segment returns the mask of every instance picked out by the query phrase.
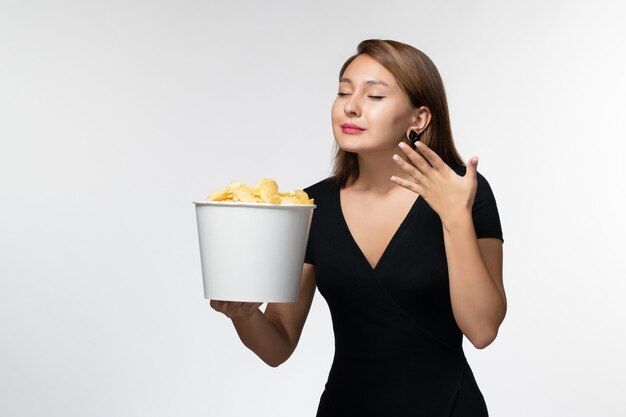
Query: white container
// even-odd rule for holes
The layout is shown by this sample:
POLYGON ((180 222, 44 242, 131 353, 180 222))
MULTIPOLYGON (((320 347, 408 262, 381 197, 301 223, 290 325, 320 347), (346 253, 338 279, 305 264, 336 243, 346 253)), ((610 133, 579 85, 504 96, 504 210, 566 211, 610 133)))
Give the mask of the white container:
POLYGON ((253 302, 296 302, 313 211, 316 205, 301 205, 203 201, 195 202, 204 288, 204 295, 206 299, 253 302))

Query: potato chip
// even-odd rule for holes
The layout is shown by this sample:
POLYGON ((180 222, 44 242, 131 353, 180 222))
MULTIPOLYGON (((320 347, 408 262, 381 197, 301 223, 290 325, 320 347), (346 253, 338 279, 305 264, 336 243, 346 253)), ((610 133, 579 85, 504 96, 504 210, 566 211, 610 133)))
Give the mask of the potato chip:
POLYGON ((233 192, 236 189, 242 186, 245 187, 245 184, 242 183, 238 181, 233 181, 227 186, 225 190, 229 192, 233 192))
POLYGON ((295 190, 294 193, 297 199, 299 200, 300 204, 307 204, 309 200, 309 197, 307 193, 302 190, 295 190))
POLYGON ((227 198, 229 194, 225 189, 220 189, 222 190, 217 190, 210 194, 206 199, 207 200, 217 201, 221 201, 227 198))
POLYGON ((233 191, 233 201, 246 202, 256 202, 254 194, 247 188, 243 188, 246 186, 240 186, 233 191))
POLYGON ((300 200, 296 197, 292 196, 282 196, 280 197, 281 203, 279 204, 302 204, 300 200))
POLYGON ((279 190, 277 185, 275 181, 270 179, 262 179, 253 187, 259 189, 259 193, 261 198, 264 202, 275 204, 280 204, 280 199, 278 195, 279 190))
POLYGON ((233 181, 224 189, 217 190, 212 193, 205 199, 209 201, 232 202, 260 203, 271 204, 289 204, 310 205, 314 204, 314 200, 309 198, 308 194, 302 190, 295 190, 295 193, 280 192, 277 184, 273 179, 267 178, 262 178, 254 186, 250 187, 238 181, 233 181))

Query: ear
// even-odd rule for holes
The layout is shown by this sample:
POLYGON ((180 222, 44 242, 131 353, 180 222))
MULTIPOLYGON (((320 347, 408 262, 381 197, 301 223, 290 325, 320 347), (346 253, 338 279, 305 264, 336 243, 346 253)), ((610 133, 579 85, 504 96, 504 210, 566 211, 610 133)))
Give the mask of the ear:
POLYGON ((421 106, 413 110, 411 121, 411 130, 415 130, 418 134, 425 130, 429 124, 431 120, 431 113, 429 109, 425 106, 421 106))

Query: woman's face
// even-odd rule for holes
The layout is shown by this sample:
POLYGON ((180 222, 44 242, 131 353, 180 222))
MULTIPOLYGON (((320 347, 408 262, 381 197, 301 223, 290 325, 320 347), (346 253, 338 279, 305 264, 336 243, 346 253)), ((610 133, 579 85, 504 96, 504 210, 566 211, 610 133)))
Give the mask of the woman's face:
POLYGON ((391 73, 374 59, 367 55, 359 55, 347 67, 339 83, 338 95, 332 107, 332 124, 334 136, 339 147, 344 151, 358 153, 396 148, 398 143, 404 138, 414 118, 414 108, 410 102, 408 95, 400 87, 391 73))

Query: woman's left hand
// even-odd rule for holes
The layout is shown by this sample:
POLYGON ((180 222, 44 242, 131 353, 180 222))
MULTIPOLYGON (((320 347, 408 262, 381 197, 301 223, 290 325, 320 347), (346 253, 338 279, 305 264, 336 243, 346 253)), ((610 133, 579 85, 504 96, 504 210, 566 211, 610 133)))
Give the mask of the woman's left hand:
POLYGON ((407 179, 393 176, 391 180, 397 184, 415 192, 425 199, 431 208, 438 213, 444 226, 448 225, 460 216, 471 215, 471 210, 473 205, 477 187, 477 181, 476 174, 478 162, 478 157, 472 157, 468 162, 465 176, 460 176, 445 163, 438 155, 422 142, 416 142, 416 148, 419 152, 414 150, 402 141, 400 147, 411 163, 406 161, 398 155, 394 155, 393 160, 407 172, 407 179))

